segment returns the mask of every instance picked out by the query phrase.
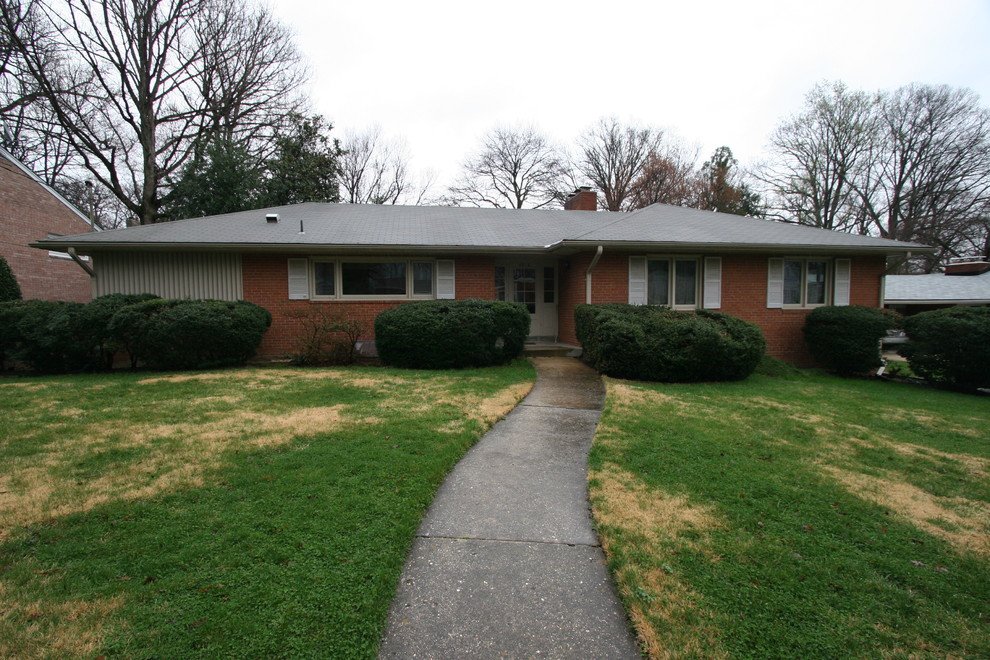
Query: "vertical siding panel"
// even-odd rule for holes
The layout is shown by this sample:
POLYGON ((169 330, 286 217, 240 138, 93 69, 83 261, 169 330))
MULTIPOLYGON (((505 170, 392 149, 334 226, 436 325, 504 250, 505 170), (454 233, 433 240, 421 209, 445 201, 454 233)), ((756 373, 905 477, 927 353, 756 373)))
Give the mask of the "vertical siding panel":
POLYGON ((243 283, 240 254, 156 253, 122 254, 105 253, 100 255, 96 271, 96 286, 97 296, 112 293, 151 293, 168 298, 212 298, 224 300, 238 300, 243 298, 243 283))

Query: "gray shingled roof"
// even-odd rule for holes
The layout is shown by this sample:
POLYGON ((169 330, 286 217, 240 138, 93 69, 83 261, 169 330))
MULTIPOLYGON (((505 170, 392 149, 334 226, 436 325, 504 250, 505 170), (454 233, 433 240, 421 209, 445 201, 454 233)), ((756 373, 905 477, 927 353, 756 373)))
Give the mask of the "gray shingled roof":
POLYGON ((52 249, 74 247, 83 252, 126 247, 202 247, 254 249, 331 247, 339 249, 368 247, 514 250, 556 250, 572 245, 598 244, 679 248, 713 246, 748 248, 780 247, 899 253, 928 249, 918 245, 659 204, 630 213, 548 210, 531 210, 308 203, 38 241, 37 246, 52 249), (266 222, 266 214, 278 213, 280 221, 276 224, 266 222))
POLYGON ((885 304, 979 303, 990 303, 990 272, 979 275, 954 275, 948 276, 944 274, 916 275, 890 275, 886 277, 884 300, 885 304))

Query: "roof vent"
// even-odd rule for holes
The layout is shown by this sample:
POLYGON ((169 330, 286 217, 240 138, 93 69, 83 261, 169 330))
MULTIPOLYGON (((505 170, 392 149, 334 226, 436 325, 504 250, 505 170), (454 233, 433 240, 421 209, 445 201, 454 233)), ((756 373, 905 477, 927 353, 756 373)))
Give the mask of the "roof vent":
POLYGON ((270 224, 279 223, 279 214, 275 213, 266 215, 266 222, 270 224))

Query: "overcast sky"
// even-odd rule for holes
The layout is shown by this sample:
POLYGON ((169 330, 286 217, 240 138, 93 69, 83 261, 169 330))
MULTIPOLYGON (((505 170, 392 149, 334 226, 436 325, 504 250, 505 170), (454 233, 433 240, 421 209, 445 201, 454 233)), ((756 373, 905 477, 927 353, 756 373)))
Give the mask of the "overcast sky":
POLYGON ((560 143, 569 144, 599 117, 613 115, 621 120, 664 127, 700 149, 702 161, 718 146, 729 145, 743 165, 761 159, 768 134, 781 119, 800 110, 804 95, 820 80, 841 80, 854 89, 892 89, 911 82, 941 83, 972 88, 990 107, 990 0, 721 0, 641 1, 453 0, 322 2, 318 0, 273 0, 273 11, 292 28, 312 73, 310 92, 316 111, 328 117, 341 132, 379 124, 386 135, 405 137, 415 170, 433 168, 445 184, 457 173, 460 162, 478 147, 483 134, 496 125, 532 124, 560 143))

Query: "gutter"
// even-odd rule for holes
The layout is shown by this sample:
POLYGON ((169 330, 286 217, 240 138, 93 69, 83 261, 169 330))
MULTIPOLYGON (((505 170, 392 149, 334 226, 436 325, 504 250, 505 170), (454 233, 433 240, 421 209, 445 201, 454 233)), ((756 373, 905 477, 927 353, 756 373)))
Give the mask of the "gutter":
POLYGON ((78 255, 74 247, 69 247, 67 250, 68 255, 92 278, 96 276, 91 266, 81 259, 78 255))
POLYGON ((593 258, 586 272, 586 304, 592 304, 592 274, 603 253, 603 245, 598 245, 595 256, 593 258))

